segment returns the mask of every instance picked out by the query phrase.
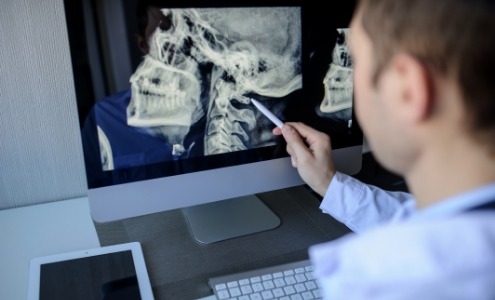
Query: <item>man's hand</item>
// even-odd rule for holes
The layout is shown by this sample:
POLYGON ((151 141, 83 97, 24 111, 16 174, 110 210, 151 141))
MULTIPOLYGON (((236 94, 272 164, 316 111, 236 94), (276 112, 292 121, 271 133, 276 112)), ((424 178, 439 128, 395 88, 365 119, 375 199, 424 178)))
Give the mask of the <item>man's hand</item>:
POLYGON ((272 130, 275 135, 280 135, 282 134, 287 143, 287 151, 291 158, 292 164, 298 171, 302 179, 316 192, 322 196, 324 196, 331 181, 336 172, 331 152, 332 151, 330 137, 324 133, 316 130, 302 123, 298 123, 286 122, 281 130, 279 127, 272 130))

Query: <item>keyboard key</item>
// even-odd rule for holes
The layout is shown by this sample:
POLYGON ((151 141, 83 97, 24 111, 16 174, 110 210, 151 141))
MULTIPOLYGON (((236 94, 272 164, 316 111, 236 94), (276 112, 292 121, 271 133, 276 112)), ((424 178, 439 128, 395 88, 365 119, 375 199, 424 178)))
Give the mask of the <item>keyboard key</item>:
POLYGON ((295 278, 298 283, 304 282, 308 280, 307 279, 305 275, 303 274, 296 274, 295 278))
POLYGON ((299 283, 299 284, 294 285, 294 287, 298 293, 303 293, 301 292, 307 291, 307 290, 304 284, 299 283))
POLYGON ((259 292, 264 290, 264 288, 262 284, 260 283, 254 283, 252 286, 252 287, 255 292, 259 292))
POLYGON ((263 284, 265 290, 266 288, 266 290, 275 288, 275 286, 273 282, 274 281, 269 280, 271 281, 264 281, 263 284))
POLYGON ((231 295, 231 296, 236 297, 242 295, 241 290, 238 288, 237 287, 229 289, 229 291, 231 295))
POLYGON ((221 291, 217 291, 217 297, 220 299, 226 299, 230 298, 230 295, 227 290, 219 290, 221 291))
POLYGON ((243 285, 242 287, 241 285, 241 290, 243 295, 249 294, 253 293, 253 288, 249 285, 243 285))
POLYGON ((261 278, 260 276, 256 276, 251 278, 250 279, 251 283, 256 283, 261 282, 261 278))
MULTIPOLYGON (((312 292, 307 291, 301 294, 303 299, 306 300, 311 300, 315 299, 315 298, 312 292)), ((240 298, 239 300, 241 300, 240 298)))
POLYGON ((272 290, 275 297, 280 297, 285 296, 285 294, 282 288, 276 288, 272 290))
POLYGON ((260 293, 253 293, 255 294, 251 294, 250 297, 251 300, 263 300, 263 299, 260 293))
POLYGON ((286 285, 285 280, 282 278, 278 278, 274 280, 274 283, 276 287, 282 287, 286 285))
POLYGON ((307 274, 306 272, 306 278, 307 276, 308 280, 314 280, 315 279, 313 273, 312 272, 308 272, 307 274))
POLYGON ((272 292, 270 291, 263 291, 261 294, 264 300, 270 299, 274 299, 274 296, 272 292))
POLYGON ((264 274, 266 275, 262 275, 261 278, 263 281, 274 279, 273 278, 271 274, 264 274))
POLYGON ((316 298, 320 298, 322 297, 320 291, 321 290, 316 289, 318 290, 313 290, 312 292, 315 297, 316 298))
POLYGON ((288 295, 291 295, 296 293, 295 288, 292 286, 287 286, 283 288, 285 293, 288 295))
POLYGON ((250 284, 250 283, 249 279, 243 279, 239 280, 239 285, 241 285, 241 286, 250 284))
POLYGON ((304 283, 306 284, 305 285, 308 290, 318 289, 317 288, 317 286, 315 282, 313 281, 309 281, 304 283))
POLYGON ((294 276, 287 276, 285 279, 287 285, 293 285, 297 283, 297 282, 294 276))

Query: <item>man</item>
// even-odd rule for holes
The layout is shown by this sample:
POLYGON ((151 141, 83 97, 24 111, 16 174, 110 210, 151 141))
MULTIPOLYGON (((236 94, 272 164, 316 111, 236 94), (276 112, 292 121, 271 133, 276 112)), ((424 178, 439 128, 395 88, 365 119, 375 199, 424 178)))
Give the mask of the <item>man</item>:
POLYGON ((309 253, 324 296, 329 299, 495 299, 495 86, 493 82, 495 72, 495 2, 486 0, 379 0, 361 0, 352 21, 350 46, 354 64, 355 106, 358 119, 375 156, 386 168, 403 176, 414 198, 405 193, 388 193, 336 172, 332 161, 330 139, 325 135, 301 123, 286 123, 282 129, 274 129, 274 134, 283 134, 292 162, 308 185, 324 197, 320 208, 344 223, 357 233, 331 242, 311 247, 309 253))
MULTIPOLYGON (((203 142, 205 131, 204 103, 200 103, 197 96, 194 102, 184 98, 184 102, 171 104, 165 101, 179 98, 164 88, 160 89, 159 79, 145 76, 151 73, 164 73, 165 64, 157 60, 150 46, 156 31, 167 31, 171 26, 171 18, 163 14, 159 6, 162 1, 156 0, 143 0, 138 2, 136 9, 136 15, 138 31, 135 36, 137 46, 143 56, 142 61, 130 79, 131 84, 128 89, 115 93, 97 101, 85 121, 82 133, 87 173, 90 186, 99 186, 111 183, 133 181, 156 176, 146 165, 203 155, 203 142), (138 166, 143 168, 136 170, 128 169, 138 166), (157 96, 159 103, 151 103, 157 96)), ((179 76, 175 76, 176 82, 181 82, 179 76)))

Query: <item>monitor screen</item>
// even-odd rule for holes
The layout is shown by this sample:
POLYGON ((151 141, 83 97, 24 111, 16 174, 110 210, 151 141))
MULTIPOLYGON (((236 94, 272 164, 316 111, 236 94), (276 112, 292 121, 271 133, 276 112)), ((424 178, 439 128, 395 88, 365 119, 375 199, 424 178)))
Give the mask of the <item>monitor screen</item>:
POLYGON ((226 1, 166 1, 152 0, 114 1, 65 0, 65 7, 88 184, 91 212, 95 221, 104 222, 166 210, 181 208, 303 184, 287 155, 283 138, 274 136, 271 131, 275 126, 251 104, 250 98, 258 100, 283 121, 301 121, 331 135, 337 169, 350 174, 360 170, 362 134, 353 114, 352 62, 347 49, 348 25, 354 8, 353 1, 343 1, 326 11, 301 1, 239 1, 234 5, 226 1))

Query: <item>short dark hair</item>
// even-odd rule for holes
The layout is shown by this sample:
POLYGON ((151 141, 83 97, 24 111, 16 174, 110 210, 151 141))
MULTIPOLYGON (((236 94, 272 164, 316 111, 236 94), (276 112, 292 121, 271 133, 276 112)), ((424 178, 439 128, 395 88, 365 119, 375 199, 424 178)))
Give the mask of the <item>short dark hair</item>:
POLYGON ((136 7, 136 12, 137 26, 138 34, 139 34, 144 37, 145 36, 145 32, 148 22, 148 8, 151 7, 156 7, 160 8, 164 7, 164 1, 162 0, 138 0, 136 7))
POLYGON ((493 79, 495 75, 495 1, 491 0, 361 0, 358 7, 358 11, 361 16, 361 23, 365 31, 372 40, 375 62, 375 83, 380 73, 395 53, 401 51, 410 53, 434 72, 457 81, 468 116, 467 125, 472 131, 475 136, 481 139, 483 143, 489 143, 495 151, 495 83, 493 79))

